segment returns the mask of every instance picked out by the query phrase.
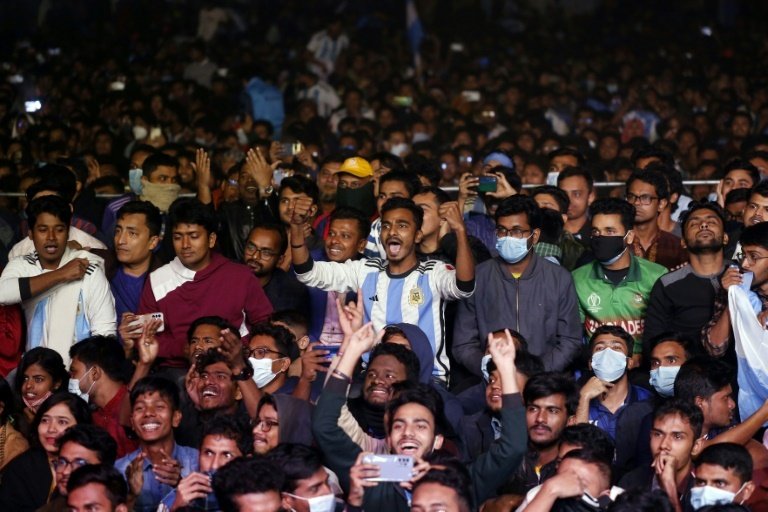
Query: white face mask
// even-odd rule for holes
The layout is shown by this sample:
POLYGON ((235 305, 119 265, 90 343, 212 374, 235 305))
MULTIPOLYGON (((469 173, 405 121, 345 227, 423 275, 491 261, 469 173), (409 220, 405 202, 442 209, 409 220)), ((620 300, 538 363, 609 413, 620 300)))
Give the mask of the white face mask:
POLYGON ((134 137, 135 140, 141 140, 146 138, 148 134, 148 131, 146 127, 138 125, 132 127, 132 133, 134 137))
POLYGON ((95 381, 93 381, 87 392, 83 393, 80 387, 80 381, 87 376, 89 372, 94 368, 92 367, 87 369, 83 376, 79 379, 70 378, 68 384, 68 391, 73 394, 77 395, 87 403, 89 400, 89 394, 95 384, 95 381))
POLYGON ((608 382, 614 382, 623 376, 626 370, 627 364, 627 356, 621 352, 607 348, 593 354, 591 361, 592 369, 594 373, 601 381, 608 382))
POLYGON ((409 149, 408 145, 405 143, 396 143, 398 144, 393 144, 390 149, 390 152, 395 155, 399 157, 401 157, 407 153, 409 149))
POLYGON ((741 492, 746 484, 746 481, 736 493, 710 486, 693 487, 690 492, 690 501, 691 505, 694 510, 710 505, 716 505, 733 503, 737 494, 741 492))
POLYGON ((254 371, 252 379, 260 389, 265 387, 275 379, 280 372, 273 372, 272 370, 273 360, 268 358, 258 359, 252 357, 248 359, 254 371))
POLYGON ((335 511, 336 501, 335 495, 331 494, 306 498, 289 493, 285 493, 293 498, 308 502, 309 510, 311 512, 331 512, 335 511))

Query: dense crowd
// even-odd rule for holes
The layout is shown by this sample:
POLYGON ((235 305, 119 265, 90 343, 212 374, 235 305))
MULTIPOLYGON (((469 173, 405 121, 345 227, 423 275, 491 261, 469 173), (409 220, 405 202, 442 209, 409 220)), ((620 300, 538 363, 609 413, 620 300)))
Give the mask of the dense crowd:
POLYGON ((0 509, 12 511, 419 511, 768 511, 768 358, 768 86, 762 6, 722 1, 716 21, 693 2, 623 6, 608 1, 576 13, 578 5, 516 2, 248 2, 223 2, 31 3, 9 15, 0 5, 2 64, 0 85, 0 375, 0 509))

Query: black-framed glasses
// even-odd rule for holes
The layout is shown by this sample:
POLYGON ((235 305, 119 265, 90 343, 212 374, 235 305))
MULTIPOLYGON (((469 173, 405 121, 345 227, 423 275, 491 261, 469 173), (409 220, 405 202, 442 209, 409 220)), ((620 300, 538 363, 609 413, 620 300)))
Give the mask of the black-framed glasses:
POLYGON ((625 197, 630 204, 634 204, 638 203, 642 205, 650 205, 652 201, 660 199, 658 196, 651 196, 650 194, 646 194, 636 195, 631 193, 627 193, 625 197))
POLYGON ((270 259, 278 255, 277 251, 267 248, 260 248, 250 243, 247 243, 245 248, 245 252, 252 253, 260 259, 263 257, 270 259))
POLYGON ((759 261, 764 259, 768 259, 768 255, 764 255, 762 256, 755 252, 746 252, 742 251, 735 255, 740 264, 748 263, 750 265, 754 265, 759 261))
POLYGON ((88 461, 82 458, 76 458, 71 461, 63 457, 59 457, 52 462, 54 469, 64 469, 69 465, 73 471, 79 468, 88 464, 88 461))
POLYGON ((260 419, 256 418, 251 421, 251 428, 257 428, 263 432, 268 432, 275 428, 279 427, 279 423, 276 421, 265 419, 260 419))
POLYGON ((515 228, 509 229, 502 226, 497 226, 495 230, 497 238, 503 238, 509 236, 515 238, 523 238, 532 231, 530 229, 522 230, 524 229, 515 228))
POLYGON ((266 347, 255 347, 249 350, 249 356, 258 359, 262 359, 271 353, 276 354, 281 357, 288 357, 288 356, 278 351, 272 350, 266 347))

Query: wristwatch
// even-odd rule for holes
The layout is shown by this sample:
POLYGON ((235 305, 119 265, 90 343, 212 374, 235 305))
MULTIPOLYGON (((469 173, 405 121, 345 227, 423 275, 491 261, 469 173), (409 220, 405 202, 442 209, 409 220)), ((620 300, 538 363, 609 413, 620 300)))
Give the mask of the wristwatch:
POLYGON ((259 190, 261 196, 265 198, 271 195, 274 191, 274 186, 270 185, 265 188, 259 190))
POLYGON ((237 374, 233 374, 230 378, 234 381, 246 381, 253 377, 254 371, 250 363, 246 362, 242 370, 237 374))

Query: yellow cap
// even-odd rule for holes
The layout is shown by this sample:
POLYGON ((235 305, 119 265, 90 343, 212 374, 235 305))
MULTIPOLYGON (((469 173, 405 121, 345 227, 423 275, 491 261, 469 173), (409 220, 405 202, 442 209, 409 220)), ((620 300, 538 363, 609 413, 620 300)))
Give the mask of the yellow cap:
POLYGON ((367 178, 373 176, 373 170, 369 162, 363 158, 359 157, 352 157, 345 160, 339 168, 338 172, 345 172, 360 178, 367 178))

